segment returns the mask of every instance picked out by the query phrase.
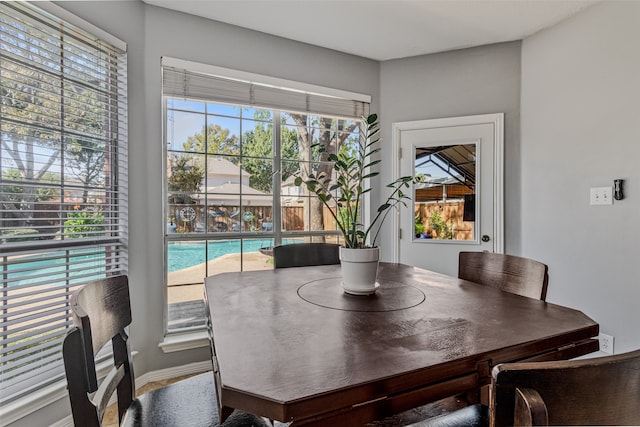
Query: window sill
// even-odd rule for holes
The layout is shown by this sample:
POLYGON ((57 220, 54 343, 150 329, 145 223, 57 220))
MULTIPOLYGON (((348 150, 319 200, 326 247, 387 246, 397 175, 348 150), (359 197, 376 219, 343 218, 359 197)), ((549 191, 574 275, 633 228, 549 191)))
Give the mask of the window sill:
POLYGON ((10 424, 32 413, 68 396, 66 388, 66 381, 63 380, 42 388, 37 391, 17 400, 10 402, 2 408, 2 421, 0 424, 5 425, 10 424))
POLYGON ((209 336, 207 330, 200 330, 198 331, 180 333, 173 333, 167 334, 162 342, 160 342, 159 346, 164 353, 169 353, 186 350, 207 347, 209 346, 209 336))

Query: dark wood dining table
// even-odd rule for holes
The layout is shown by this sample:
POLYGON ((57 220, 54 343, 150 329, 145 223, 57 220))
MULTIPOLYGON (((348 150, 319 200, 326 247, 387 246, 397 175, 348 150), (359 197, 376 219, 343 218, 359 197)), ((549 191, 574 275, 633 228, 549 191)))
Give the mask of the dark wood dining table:
POLYGON ((369 296, 350 296, 342 291, 339 265, 306 267, 219 274, 205 278, 205 297, 207 301, 215 377, 222 420, 236 409, 297 425, 357 425, 452 395, 477 389, 490 383, 491 367, 503 362, 569 359, 598 350, 598 324, 581 312, 570 308, 520 296, 434 272, 401 264, 380 263, 378 278, 380 286, 376 294, 369 296))

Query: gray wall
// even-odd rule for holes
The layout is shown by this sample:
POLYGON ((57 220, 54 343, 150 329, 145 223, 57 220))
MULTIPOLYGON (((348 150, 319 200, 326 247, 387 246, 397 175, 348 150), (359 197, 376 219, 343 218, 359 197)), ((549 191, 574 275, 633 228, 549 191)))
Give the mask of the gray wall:
MULTIPOLYGON (((391 124, 396 122, 505 112, 505 251, 516 254, 520 249, 520 68, 520 42, 511 42, 416 57, 388 61, 381 63, 380 81, 381 109, 384 149, 390 150, 392 141, 391 124)), ((390 259, 389 245, 384 245, 384 241, 389 241, 391 230, 387 223, 382 240, 383 255, 390 259)), ((391 182, 391 163, 385 162, 381 176, 383 182, 391 182)), ((393 153, 386 151, 382 157, 391 158, 393 153)))
MULTIPOLYGON (((204 360, 210 356, 207 348, 164 354, 158 345, 163 339, 165 300, 163 269, 163 235, 165 227, 162 211, 163 159, 160 62, 163 55, 339 89, 372 95, 374 109, 378 109, 379 69, 377 62, 184 14, 146 5, 137 1, 57 2, 60 6, 128 43, 129 131, 129 204, 130 258, 129 267, 133 309, 133 322, 130 334, 134 349, 140 353, 135 357, 136 376, 156 370, 204 360)), ((69 415, 67 397, 15 423, 22 426, 43 426, 69 415)))
MULTIPOLYGON (((640 347, 636 325, 640 324, 640 312, 635 306, 640 299, 640 281, 635 264, 640 258, 639 190, 640 126, 638 102, 640 95, 639 2, 606 2, 590 8, 568 21, 525 40, 445 53, 377 63, 367 60, 144 5, 136 2, 64 2, 62 6, 129 43, 130 143, 130 267, 135 308, 132 336, 140 353, 136 360, 137 374, 204 359, 207 351, 190 351, 165 355, 156 347, 163 334, 164 291, 162 273, 163 219, 161 213, 162 154, 159 57, 165 55, 373 95, 373 111, 381 112, 385 150, 391 145, 392 122, 498 112, 505 112, 505 183, 506 251, 543 260, 550 265, 549 301, 575 307, 597 320, 604 331, 616 336, 616 352, 640 347), (588 187, 611 185, 614 178, 625 178, 627 198, 611 207, 588 206, 588 187)), ((68 414, 65 399, 15 424, 27 426, 45 425, 68 414)), ((386 181, 392 172, 385 162, 382 178, 386 181)))
POLYGON ((616 337, 616 352, 640 348, 640 309, 640 277, 638 266, 640 259, 640 35, 640 2, 605 2, 591 7, 568 21, 525 40, 522 47, 522 209, 522 254, 548 262, 550 270, 548 301, 579 308, 600 323, 602 331, 616 337), (615 178, 626 179, 626 198, 612 206, 589 206, 589 187, 612 186, 615 178))

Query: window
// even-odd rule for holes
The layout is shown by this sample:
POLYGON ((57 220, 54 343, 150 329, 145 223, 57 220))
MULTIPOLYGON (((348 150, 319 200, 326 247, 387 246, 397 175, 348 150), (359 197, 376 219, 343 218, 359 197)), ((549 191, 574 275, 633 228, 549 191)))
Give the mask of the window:
POLYGON ((168 331, 202 327, 204 323, 203 278, 216 273, 274 268, 270 250, 275 245, 301 243, 307 241, 339 242, 339 234, 332 216, 315 196, 309 195, 304 188, 293 185, 295 176, 324 171, 331 174, 331 165, 325 161, 328 154, 337 150, 351 150, 359 140, 360 116, 368 112, 368 103, 342 97, 331 97, 252 82, 245 78, 233 80, 210 74, 185 70, 165 65, 163 69, 166 154, 166 232, 168 319, 168 331), (327 152, 319 152, 318 146, 326 147, 327 152))
POLYGON ((65 377, 60 344, 72 322, 68 304, 69 295, 81 284, 89 280, 127 272, 127 238, 126 55, 122 46, 116 47, 89 32, 25 2, 1 2, 0 7, 0 124, 1 128, 0 165, 0 273, 2 280, 0 316, 1 321, 0 344, 2 386, 0 404, 4 404, 65 377))

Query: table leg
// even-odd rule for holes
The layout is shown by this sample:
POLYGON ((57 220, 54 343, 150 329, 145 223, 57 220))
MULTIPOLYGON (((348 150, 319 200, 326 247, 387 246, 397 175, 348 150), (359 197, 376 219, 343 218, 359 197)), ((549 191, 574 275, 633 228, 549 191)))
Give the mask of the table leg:
POLYGON ((219 415, 220 419, 219 421, 221 425, 232 413, 233 413, 234 409, 226 406, 223 406, 219 408, 219 415))

